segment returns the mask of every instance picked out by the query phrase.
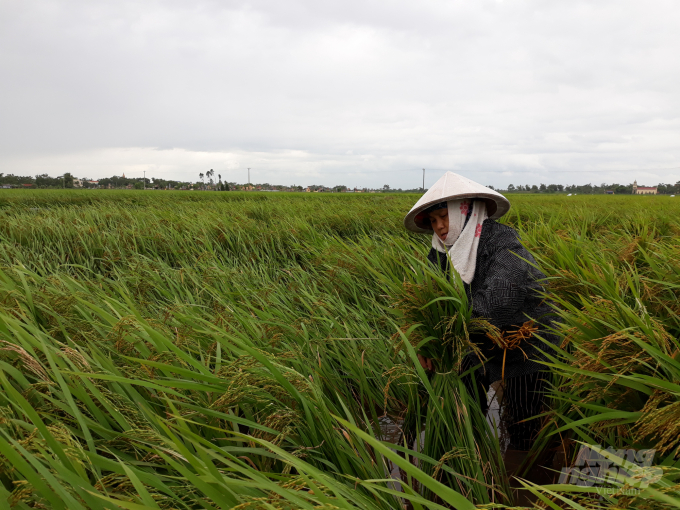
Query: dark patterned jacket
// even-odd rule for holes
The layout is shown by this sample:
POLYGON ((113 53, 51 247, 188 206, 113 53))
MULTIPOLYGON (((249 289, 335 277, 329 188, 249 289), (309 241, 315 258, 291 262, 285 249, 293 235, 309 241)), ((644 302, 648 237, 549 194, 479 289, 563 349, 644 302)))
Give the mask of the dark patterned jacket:
MULTIPOLYGON (((542 294, 544 290, 541 282, 546 276, 533 266, 535 260, 522 244, 516 230, 488 218, 483 224, 478 247, 475 274, 471 283, 464 286, 472 306, 473 316, 487 319, 492 324, 502 330, 515 330, 529 320, 534 320, 539 327, 539 335, 554 345, 558 340, 557 336, 546 331, 556 317, 551 307, 542 294)), ((550 347, 535 337, 521 344, 521 349, 508 350, 506 354, 505 371, 506 378, 530 374, 546 368, 532 360, 545 360, 544 356, 536 349, 536 345, 546 352, 550 347)), ((496 347, 485 334, 471 335, 471 340, 479 346, 486 357, 491 359, 485 363, 483 376, 489 383, 501 379, 503 350, 496 347)), ((445 271, 449 271, 449 257, 432 248, 427 258, 434 264, 439 265, 445 271)), ((465 365, 472 366, 480 362, 469 354, 465 365)))

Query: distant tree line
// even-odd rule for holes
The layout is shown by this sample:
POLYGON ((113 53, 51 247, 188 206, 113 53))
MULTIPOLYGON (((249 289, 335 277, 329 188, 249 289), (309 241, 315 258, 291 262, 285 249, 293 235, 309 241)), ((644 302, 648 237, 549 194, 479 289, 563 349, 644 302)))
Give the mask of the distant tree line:
MULTIPOLYGON (((132 178, 121 176, 114 176, 100 179, 95 185, 88 181, 97 181, 90 178, 80 178, 81 187, 86 188, 100 187, 101 188, 125 188, 140 189, 149 188, 172 189, 188 189, 195 184, 187 181, 179 181, 154 178, 148 178, 138 177, 132 178)), ((0 185, 6 185, 21 187, 29 187, 45 189, 54 188, 75 188, 74 182, 77 180, 71 173, 66 173, 62 176, 52 177, 47 174, 36 175, 35 177, 29 176, 19 176, 12 174, 6 174, 0 173, 0 185)))
POLYGON ((38 175, 34 177, 28 176, 19 176, 12 174, 8 174, 0 173, 0 185, 7 185, 20 186, 26 184, 32 185, 37 187, 48 188, 52 187, 57 188, 65 187, 62 181, 63 177, 60 178, 52 177, 46 174, 38 175))
MULTIPOLYGON (((221 174, 216 175, 212 169, 204 173, 199 173, 199 181, 193 182, 151 178, 116 176, 99 179, 97 184, 88 183, 94 179, 80 178, 81 186, 85 188, 92 187, 120 189, 168 189, 175 190, 188 189, 212 191, 250 190, 273 191, 318 191, 335 192, 358 191, 376 191, 391 193, 421 193, 423 188, 395 189, 386 184, 376 190, 370 190, 366 188, 353 188, 343 185, 329 187, 322 185, 312 185, 305 187, 298 185, 287 186, 283 185, 273 185, 268 183, 258 184, 247 183, 245 184, 223 181, 221 174)), ((510 193, 544 193, 601 194, 610 191, 616 194, 632 194, 632 184, 604 183, 600 185, 587 184, 583 185, 541 184, 537 185, 509 184, 506 190, 497 190, 510 193)), ((0 186, 26 187, 47 189, 52 188, 74 188, 75 177, 70 172, 56 178, 43 173, 34 177, 0 173, 0 186)), ((658 194, 680 194, 680 180, 674 184, 658 183, 657 188, 658 194)), ((493 185, 488 187, 495 189, 493 185)))
MULTIPOLYGON (((601 194, 610 191, 616 194, 632 194, 632 184, 625 185, 616 183, 611 184, 603 183, 600 185, 594 185, 589 183, 584 185, 561 185, 563 184, 517 185, 509 184, 506 191, 512 193, 512 192, 535 193, 555 193, 590 194, 601 194)), ((674 184, 670 184, 660 183, 656 185, 658 194, 671 194, 680 193, 680 180, 674 184)))
MULTIPOLYGON (((302 192, 308 189, 313 192, 319 192, 376 191, 394 193, 419 193, 423 191, 421 187, 409 189, 392 188, 387 184, 375 190, 338 185, 330 187, 318 184, 308 186, 294 185, 289 186, 266 183, 261 184, 228 182, 212 169, 198 174, 199 180, 194 182, 162 179, 153 177, 147 178, 139 177, 113 176, 99 179, 96 184, 89 183, 95 179, 85 178, 79 179, 82 188, 140 189, 153 189, 222 191, 245 190, 276 191, 295 191, 302 192)), ((33 176, 21 176, 0 173, 0 185, 19 187, 39 188, 44 189, 70 188, 79 187, 74 184, 78 179, 70 173, 66 173, 62 176, 52 177, 47 174, 33 176)))

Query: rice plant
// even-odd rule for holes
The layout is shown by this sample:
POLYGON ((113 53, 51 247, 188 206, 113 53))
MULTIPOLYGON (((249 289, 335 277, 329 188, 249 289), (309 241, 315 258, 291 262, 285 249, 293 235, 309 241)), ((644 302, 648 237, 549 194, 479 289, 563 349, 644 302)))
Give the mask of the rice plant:
MULTIPOLYGON (((325 195, 233 193, 38 191, 0 192, 0 499, 11 508, 400 508, 468 508, 514 504, 498 439, 475 402, 484 396, 468 395, 457 372, 469 331, 480 326, 472 319, 464 292, 426 262, 428 240, 405 232, 400 219, 418 197, 402 195, 325 195), (400 444, 385 443, 381 426, 386 418, 401 425, 400 444), (417 350, 437 358, 437 373, 428 376, 416 361, 417 350)), ((517 196, 505 221, 517 228, 551 282, 551 294, 559 308, 562 348, 549 362, 553 374, 552 407, 541 416, 544 426, 526 466, 559 448, 570 462, 580 442, 616 448, 654 448, 665 475, 642 494, 587 495, 572 485, 526 486, 545 507, 678 507, 677 477, 680 362, 678 290, 680 286, 678 206, 668 197, 565 197, 517 196)))

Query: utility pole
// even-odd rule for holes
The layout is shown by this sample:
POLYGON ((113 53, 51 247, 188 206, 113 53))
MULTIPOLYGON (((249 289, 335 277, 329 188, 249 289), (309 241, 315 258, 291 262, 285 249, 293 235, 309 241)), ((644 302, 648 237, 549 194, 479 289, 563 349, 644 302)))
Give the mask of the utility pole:
POLYGON ((423 182, 422 189, 424 193, 424 189, 425 173, 425 168, 423 168, 423 182))
POLYGON ((252 184, 250 182, 250 168, 248 168, 248 184, 252 184))
POLYGON ((145 170, 144 173, 144 190, 146 189, 145 186, 146 182, 145 175, 145 170))

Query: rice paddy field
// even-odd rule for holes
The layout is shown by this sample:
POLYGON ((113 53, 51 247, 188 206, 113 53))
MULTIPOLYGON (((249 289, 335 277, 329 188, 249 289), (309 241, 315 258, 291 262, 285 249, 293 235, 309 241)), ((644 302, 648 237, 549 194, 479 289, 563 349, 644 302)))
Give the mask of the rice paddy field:
POLYGON ((0 507, 22 509, 413 509, 533 507, 548 508, 680 508, 680 201, 672 197, 511 195, 512 210, 502 221, 516 228, 546 275, 560 318, 557 332, 564 341, 550 363, 550 408, 541 416, 542 430, 524 464, 509 477, 500 434, 481 413, 476 396, 468 395, 456 370, 468 331, 475 326, 462 287, 427 264, 429 238, 405 232, 401 221, 418 195, 9 190, 0 192, 0 507), (654 449, 658 475, 642 484, 635 467, 602 487, 559 482, 557 457, 571 465, 581 443, 619 450, 654 449), (423 372, 415 351, 426 344, 441 352, 434 376, 423 372), (540 486, 527 475, 538 467, 550 475, 540 486))

